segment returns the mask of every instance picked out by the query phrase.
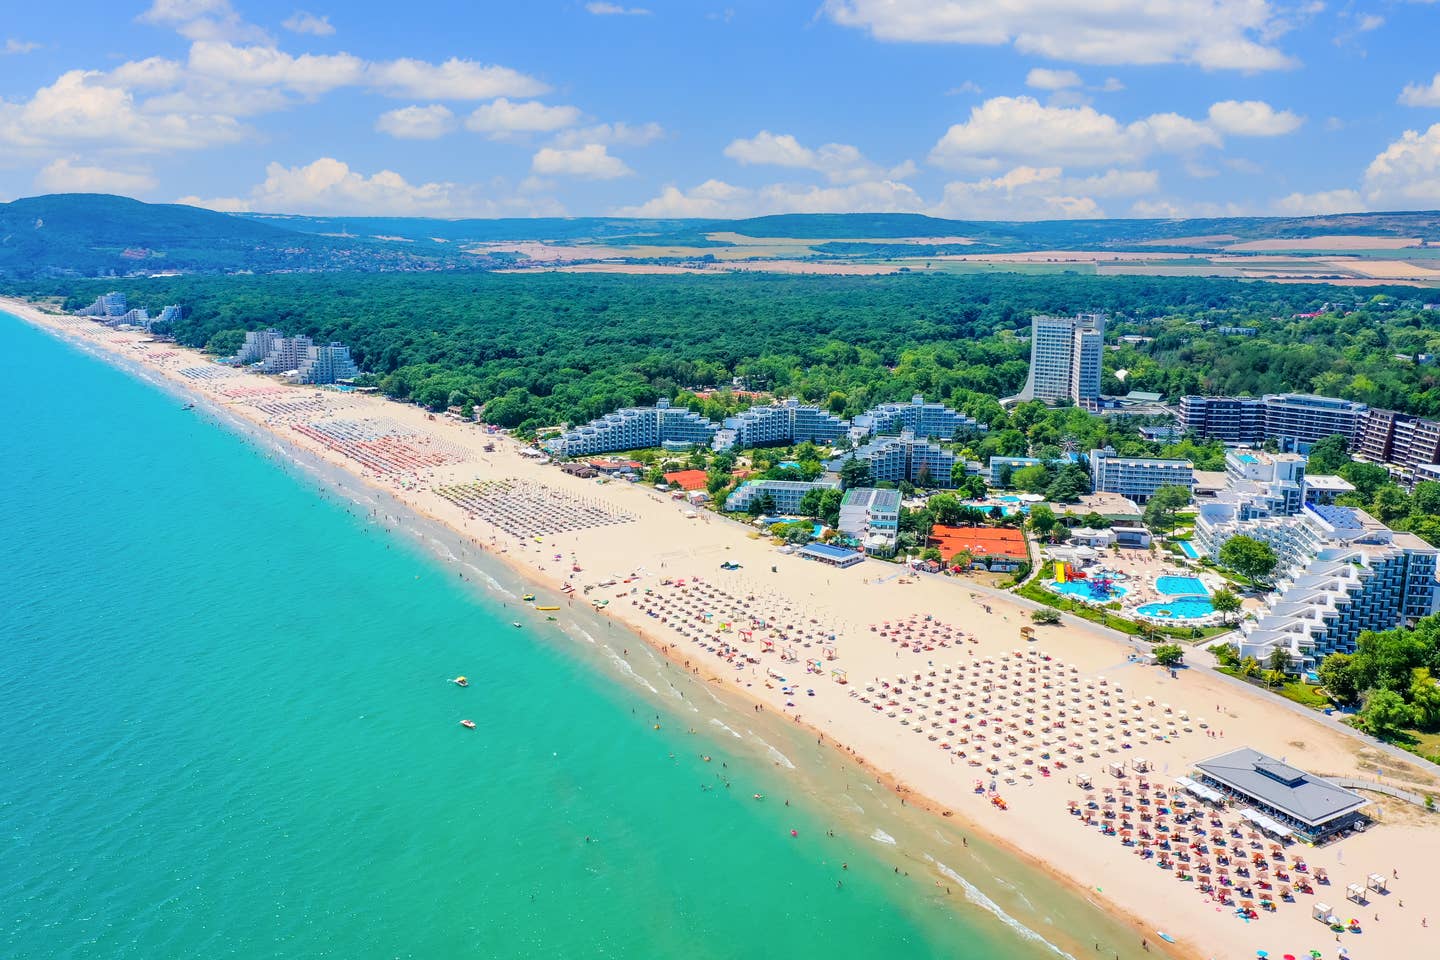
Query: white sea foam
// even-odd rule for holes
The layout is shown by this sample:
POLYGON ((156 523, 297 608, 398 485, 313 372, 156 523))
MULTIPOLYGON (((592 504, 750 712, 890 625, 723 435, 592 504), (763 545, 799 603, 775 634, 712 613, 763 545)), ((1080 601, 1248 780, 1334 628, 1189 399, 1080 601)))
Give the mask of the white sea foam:
POLYGON ((880 828, 876 828, 874 832, 870 835, 870 839, 880 843, 894 846, 897 842, 894 837, 890 835, 880 828))
POLYGON ((743 739, 742 735, 737 732, 722 721, 717 718, 711 718, 709 721, 710 724, 723 730, 737 739, 743 739))
POLYGON ((612 650, 607 650, 608 657, 625 673, 636 682, 646 688, 655 695, 659 695, 660 691, 646 679, 637 673, 627 660, 612 650))
POLYGON ((927 855, 927 859, 936 864, 939 871, 961 887, 968 901, 991 913, 1004 924, 1025 939, 1043 945, 1058 957, 1075 960, 1073 956, 1049 941, 1043 936, 1009 915, 997 904, 972 884, 946 865, 927 855))
POLYGON ((783 753, 763 739, 757 737, 758 742, 765 748, 767 753, 774 762, 791 770, 796 769, 794 763, 783 753))

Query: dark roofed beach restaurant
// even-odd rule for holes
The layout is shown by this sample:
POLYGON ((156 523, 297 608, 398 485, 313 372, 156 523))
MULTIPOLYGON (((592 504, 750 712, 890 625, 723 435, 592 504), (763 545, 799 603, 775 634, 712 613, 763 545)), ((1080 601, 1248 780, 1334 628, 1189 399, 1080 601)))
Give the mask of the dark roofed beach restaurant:
POLYGON ((1252 806, 1258 815, 1249 817, 1250 821, 1270 833, 1283 836, 1290 833, 1311 842, 1320 842, 1341 831, 1366 821, 1361 809, 1369 802, 1358 793, 1250 748, 1242 748, 1196 763, 1199 779, 1237 801, 1252 806))

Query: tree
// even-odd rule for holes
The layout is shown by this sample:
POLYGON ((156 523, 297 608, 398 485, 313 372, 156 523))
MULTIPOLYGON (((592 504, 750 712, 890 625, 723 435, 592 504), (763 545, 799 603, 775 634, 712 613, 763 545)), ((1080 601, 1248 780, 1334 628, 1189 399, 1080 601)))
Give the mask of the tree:
POLYGON ((1374 691, 1368 695, 1358 717, 1359 723, 1372 734, 1382 739, 1391 739, 1415 722, 1414 711, 1398 692, 1383 689, 1374 691))
POLYGON ((1242 534, 1236 534, 1224 542, 1219 553, 1220 563, 1250 579, 1262 580, 1273 571, 1278 561, 1275 552, 1268 544, 1242 534))
POLYGON ((1173 667, 1184 661, 1184 649, 1177 644, 1161 644, 1153 648, 1152 652, 1155 657, 1157 664, 1169 668, 1173 667))
POLYGON ((1281 646, 1274 646, 1265 661, 1270 671, 1284 675, 1290 673, 1291 659, 1289 650, 1281 646))
POLYGON ((241 329, 228 329, 218 331, 209 337, 203 348, 204 352, 223 357, 230 357, 238 353, 245 340, 245 331, 241 329))
POLYGON ((1077 502, 1081 496, 1089 492, 1091 487, 1091 478, 1087 471, 1077 463, 1067 463, 1043 493, 1048 500, 1058 503, 1070 503, 1077 502))
POLYGON ((1253 678, 1259 675, 1261 671, 1261 667, 1258 660, 1253 657, 1246 657, 1239 663, 1238 668, 1241 675, 1246 678, 1253 678))
POLYGON ((1154 531, 1167 531, 1173 526, 1175 513, 1190 502, 1190 492, 1188 488, 1176 485, 1165 485, 1156 489, 1147 503, 1144 515, 1144 523, 1154 531))
POLYGON ((807 490, 802 496, 799 505, 799 512, 803 515, 809 517, 819 517, 821 513, 823 492, 820 488, 807 490))
POLYGON ((1341 469, 1352 461, 1348 453, 1348 440, 1342 435, 1332 435, 1320 439, 1311 446, 1308 456, 1307 472, 1316 475, 1337 475, 1341 469))
POLYGON ((1059 624, 1061 621, 1061 612, 1051 607, 1042 607, 1031 612, 1030 616, 1032 621, 1038 624, 1050 625, 1059 624))
POLYGON ((847 489, 866 486, 872 480, 868 462, 855 458, 850 458, 843 463, 840 470, 840 475, 843 486, 847 489))
POLYGON ((1417 668, 1412 673, 1412 681, 1409 693, 1410 700, 1414 708, 1417 722, 1424 727, 1430 728, 1440 724, 1440 686, 1433 677, 1428 668, 1417 668))
POLYGON ((921 558, 927 561, 939 563, 943 560, 942 554, 937 547, 927 547, 921 553, 921 558))
POLYGON ((1372 498, 1383 487, 1391 482, 1389 472, 1385 467, 1378 464, 1355 462, 1351 462, 1342 469, 1341 475, 1356 487, 1357 494, 1366 499, 1372 498))
POLYGON ((1210 596, 1211 603, 1214 609, 1222 614, 1222 618, 1227 625, 1230 620, 1230 615, 1240 611, 1242 607, 1242 599, 1233 591, 1222 588, 1210 596))
POLYGON ((963 549, 953 555, 950 561, 951 566, 966 571, 970 569, 975 559, 974 554, 968 549, 963 549))
POLYGON ((1038 536, 1048 536, 1054 529, 1058 522, 1053 510, 1045 504, 1037 504, 1030 509, 1028 520, 1030 527, 1038 536))
POLYGON ((1013 472, 1012 481, 1014 486, 1027 492, 1039 494, 1046 490, 1051 482, 1051 475, 1049 469, 1041 464, 1022 468, 1013 472))
POLYGON ((1361 689, 1353 655, 1344 653, 1331 653, 1322 660, 1317 670, 1318 678, 1331 699, 1340 704, 1353 704, 1358 700, 1361 689))
POLYGON ((1240 661, 1237 647, 1233 644, 1225 644, 1209 648, 1221 666, 1233 669, 1239 665, 1240 661))

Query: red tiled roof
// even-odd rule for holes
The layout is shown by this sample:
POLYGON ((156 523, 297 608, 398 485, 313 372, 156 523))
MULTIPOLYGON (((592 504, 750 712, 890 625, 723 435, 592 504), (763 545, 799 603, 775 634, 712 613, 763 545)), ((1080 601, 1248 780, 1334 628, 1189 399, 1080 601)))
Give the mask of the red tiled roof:
POLYGON ((963 550, 968 550, 976 556, 1002 556, 1020 560, 1027 559, 1026 545, 1021 531, 1013 528, 976 526, 947 526, 938 524, 932 527, 930 544, 938 548, 946 560, 963 550))
POLYGON ((701 490, 706 489, 707 479, 706 471, 698 470, 686 470, 663 474, 667 483, 677 486, 686 491, 701 490))

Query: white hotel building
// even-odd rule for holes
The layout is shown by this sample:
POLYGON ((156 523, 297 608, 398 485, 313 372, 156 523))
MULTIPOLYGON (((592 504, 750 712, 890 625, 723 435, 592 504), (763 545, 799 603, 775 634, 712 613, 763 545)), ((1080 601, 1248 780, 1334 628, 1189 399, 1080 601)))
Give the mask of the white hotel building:
POLYGON ((709 445, 719 428, 716 424, 686 409, 671 407, 669 401, 661 399, 652 407, 625 408, 615 411, 545 442, 543 446, 555 456, 584 456, 598 453, 658 447, 666 443, 676 444, 709 445))
POLYGON ((1100 399, 1101 373, 1105 319, 1103 314, 1081 314, 1073 317, 1037 316, 1032 318, 1030 369, 1026 384, 1018 396, 1007 399, 1006 403, 1034 400, 1052 402, 1067 399, 1081 405, 1100 399))
POLYGON ((1188 460, 1164 459, 1117 456, 1112 447, 1090 451, 1092 492, 1118 494, 1139 503, 1145 503, 1161 486, 1180 486, 1193 491, 1195 483, 1193 464, 1188 460))

